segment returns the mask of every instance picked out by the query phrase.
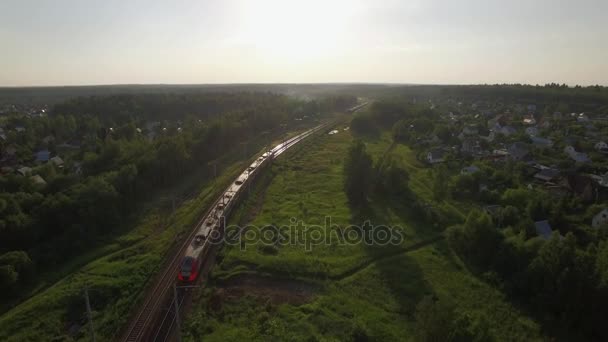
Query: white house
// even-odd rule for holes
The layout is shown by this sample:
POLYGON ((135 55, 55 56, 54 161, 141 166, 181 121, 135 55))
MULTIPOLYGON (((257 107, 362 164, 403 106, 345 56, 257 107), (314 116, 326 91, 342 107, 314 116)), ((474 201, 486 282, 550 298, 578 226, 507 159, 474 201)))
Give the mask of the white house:
POLYGON ((592 227, 597 228, 598 228, 607 222, 608 222, 608 209, 603 209, 602 211, 595 215, 592 219, 592 227))
POLYGON ((585 113, 580 113, 577 118, 577 122, 588 122, 589 120, 589 119, 585 113))
POLYGON ((599 142, 595 144, 595 149, 600 152, 604 153, 608 153, 608 144, 602 141, 599 142))

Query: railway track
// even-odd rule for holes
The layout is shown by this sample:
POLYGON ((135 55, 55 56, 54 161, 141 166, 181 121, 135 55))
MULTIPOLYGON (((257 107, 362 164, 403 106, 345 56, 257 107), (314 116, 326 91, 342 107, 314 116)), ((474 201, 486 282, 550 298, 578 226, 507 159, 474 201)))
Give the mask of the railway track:
MULTIPOLYGON (((147 292, 146 297, 120 339, 125 342, 148 341, 165 341, 170 338, 172 330, 175 325, 175 314, 170 307, 174 296, 172 289, 175 282, 177 271, 187 248, 197 233, 197 229, 193 229, 179 246, 154 280, 151 287, 147 292), (156 326, 152 332, 152 325, 156 326)), ((274 147, 272 151, 275 158, 291 147, 313 134, 331 125, 331 123, 325 123, 289 139, 274 147)), ((224 196, 224 191, 221 196, 212 204, 194 227, 199 227, 224 196)), ((180 288, 177 295, 179 306, 189 298, 190 292, 180 288)), ((201 273, 210 269, 212 260, 206 260, 205 265, 201 265, 201 273)))

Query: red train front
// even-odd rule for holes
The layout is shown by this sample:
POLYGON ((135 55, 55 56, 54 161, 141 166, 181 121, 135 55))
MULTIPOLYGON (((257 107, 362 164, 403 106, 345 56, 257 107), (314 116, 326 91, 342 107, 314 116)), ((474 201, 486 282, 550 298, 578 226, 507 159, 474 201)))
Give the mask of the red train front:
POLYGON ((183 260, 180 266, 180 271, 179 269, 178 277, 179 281, 186 282, 194 282, 198 275, 199 269, 197 260, 195 258, 187 256, 183 260))

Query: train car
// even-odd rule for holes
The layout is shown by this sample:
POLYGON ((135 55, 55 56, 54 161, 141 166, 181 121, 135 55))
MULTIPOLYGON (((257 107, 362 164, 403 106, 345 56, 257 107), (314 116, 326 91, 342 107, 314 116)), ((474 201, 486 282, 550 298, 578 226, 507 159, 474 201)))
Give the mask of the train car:
POLYGON ((211 245, 206 242, 209 236, 214 227, 215 222, 210 217, 206 220, 205 220, 199 228, 195 236, 188 247, 184 257, 180 266, 180 270, 178 274, 178 280, 184 282, 194 282, 198 276, 202 261, 206 256, 211 245))
POLYGON ((178 274, 178 279, 180 282, 191 283, 196 281, 203 263, 207 256, 212 245, 208 240, 214 231, 221 232, 223 219, 229 216, 233 208, 237 204, 246 188, 253 185, 252 183, 263 168, 269 165, 274 154, 273 151, 268 151, 258 158, 238 176, 236 180, 229 186, 207 216, 199 228, 195 236, 188 247, 181 264, 178 274))

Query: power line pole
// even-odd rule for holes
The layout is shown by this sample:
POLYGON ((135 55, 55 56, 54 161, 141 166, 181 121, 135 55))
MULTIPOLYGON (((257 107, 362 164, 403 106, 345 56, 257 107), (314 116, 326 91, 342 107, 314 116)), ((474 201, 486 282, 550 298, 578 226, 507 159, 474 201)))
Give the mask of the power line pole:
POLYGON ((177 342, 181 342, 181 327, 179 313, 179 309, 177 292, 177 288, 176 284, 173 284, 174 298, 174 302, 175 318, 177 333, 177 342))
POLYGON ((91 337, 91 341, 95 342, 96 341, 95 337, 93 324, 92 320, 92 316, 90 302, 88 293, 88 289, 89 288, 85 287, 84 292, 86 307, 90 333, 91 337))

